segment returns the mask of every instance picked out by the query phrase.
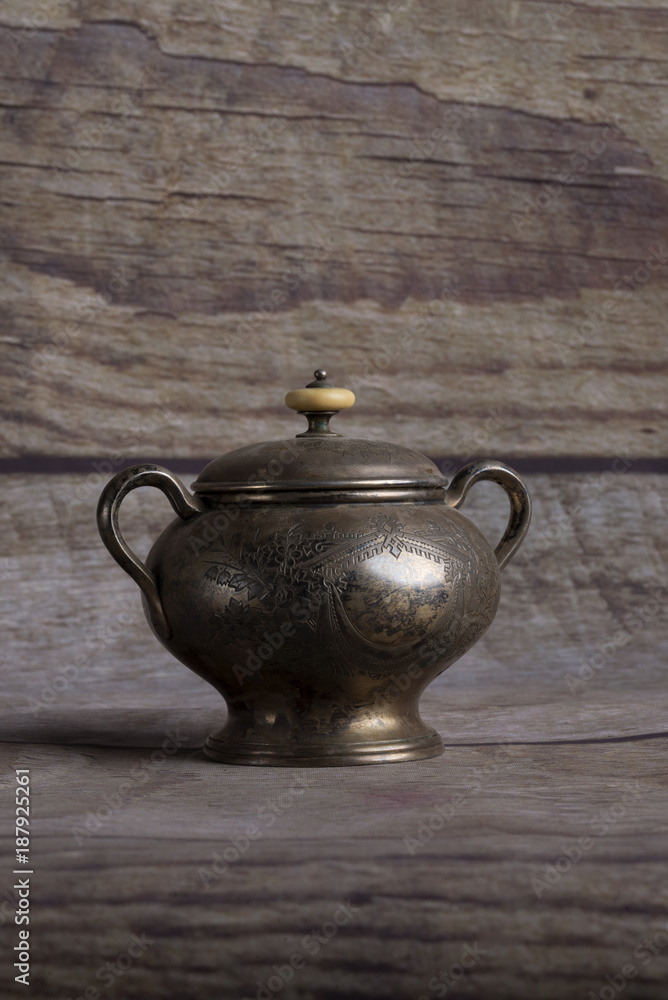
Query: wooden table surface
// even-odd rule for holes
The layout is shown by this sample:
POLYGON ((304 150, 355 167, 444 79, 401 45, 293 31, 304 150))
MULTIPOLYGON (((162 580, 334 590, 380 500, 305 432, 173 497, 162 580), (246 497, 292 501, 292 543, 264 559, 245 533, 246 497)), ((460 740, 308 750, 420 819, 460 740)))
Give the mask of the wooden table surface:
MULTIPOLYGON (((446 734, 445 755, 420 763, 340 769, 235 768, 206 761, 187 741, 198 742, 213 716, 165 724, 165 752, 156 738, 146 747, 21 743, 0 748, 5 803, 11 796, 13 767, 29 768, 33 790, 31 932, 34 952, 30 991, 3 985, 3 996, 74 997, 95 986, 103 996, 176 999, 250 997, 296 954, 304 959, 280 993, 290 998, 412 998, 435 995, 433 983, 451 968, 458 977, 464 952, 472 964, 450 992, 460 997, 556 1000, 595 995, 630 962, 638 969, 625 991, 628 997, 664 1000, 668 971, 668 870, 666 866, 666 735, 559 740, 503 726, 503 707, 487 705, 484 742, 448 742, 447 684, 428 698, 424 715, 446 734), (133 934, 147 944, 107 995, 108 963, 124 965, 133 934)), ((1 854, 4 882, 9 889, 14 861, 8 837, 1 854)), ((5 891, 3 942, 17 937, 5 891)), ((134 742, 142 729, 138 718, 125 723, 134 742)), ((6 951, 0 975, 12 982, 6 951)))

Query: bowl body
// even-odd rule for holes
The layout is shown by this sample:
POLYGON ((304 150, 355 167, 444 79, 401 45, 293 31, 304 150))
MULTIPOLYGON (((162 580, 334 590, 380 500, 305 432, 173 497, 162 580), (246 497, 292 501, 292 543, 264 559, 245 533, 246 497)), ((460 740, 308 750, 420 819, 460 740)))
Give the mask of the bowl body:
POLYGON ((471 647, 493 621, 499 598, 499 564, 487 540, 470 520, 443 501, 309 504, 275 503, 219 504, 187 520, 176 518, 154 544, 146 564, 155 577, 171 637, 157 636, 174 656, 217 688, 228 704, 227 724, 207 740, 206 753, 215 759, 232 763, 315 766, 409 760, 442 753, 442 739, 419 718, 418 701, 424 686, 471 647))

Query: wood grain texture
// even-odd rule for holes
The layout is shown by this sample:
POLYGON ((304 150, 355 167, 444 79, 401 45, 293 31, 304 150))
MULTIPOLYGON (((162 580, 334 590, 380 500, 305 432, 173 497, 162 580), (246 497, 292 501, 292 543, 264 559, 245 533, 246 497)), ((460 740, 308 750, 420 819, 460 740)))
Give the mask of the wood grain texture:
MULTIPOLYGON (((570 1000, 600 989, 630 961, 638 971, 623 993, 634 1000, 663 1000, 668 966, 665 942, 667 877, 664 830, 666 810, 665 740, 582 747, 458 747, 439 759, 412 764, 319 771, 245 768, 214 764, 187 750, 165 755, 153 765, 146 750, 25 746, 0 748, 3 765, 30 767, 33 792, 31 939, 35 944, 31 992, 42 1000, 81 995, 87 986, 102 986, 96 972, 126 953, 133 933, 151 942, 109 993, 124 998, 230 1000, 256 996, 258 985, 300 953, 307 962, 278 994, 291 1000, 341 1000, 345 997, 402 1000, 435 995, 428 983, 459 962, 467 944, 479 957, 458 981, 453 995, 481 1000, 570 1000), (352 916, 327 940, 339 904, 350 901, 352 916), (586 837, 582 858, 569 867, 565 851, 586 837), (316 955, 304 938, 315 930, 324 940, 316 955), (216 879, 213 866, 227 850, 230 864, 216 879), (546 880, 547 865, 565 869, 551 886, 546 880), (656 956, 642 942, 655 941, 656 956)), ((25 996, 11 982, 9 963, 3 950, 3 996, 25 996)), ((14 865, 5 845, 1 855, 3 873, 14 865)), ((4 926, 3 939, 13 938, 12 928, 4 926)))
MULTIPOLYGON (((506 455, 600 454, 666 455, 664 318, 667 286, 664 246, 668 147, 659 112, 667 74, 662 44, 668 13, 660 4, 594 6, 525 2, 468 5, 327 3, 235 6, 213 2, 133 5, 101 2, 60 5, 38 30, 21 28, 10 4, 0 5, 0 43, 3 48, 3 256, 3 454, 205 454, 294 431, 281 399, 322 363, 359 393, 359 403, 346 422, 351 433, 416 444, 435 454, 488 450, 506 455)), ((28 25, 41 8, 27 6, 28 25)))
MULTIPOLYGON (((449 741, 488 742, 501 728, 510 727, 516 740, 538 740, 624 736, 665 731, 665 677, 668 568, 664 526, 668 476, 636 474, 629 472, 563 477, 546 475, 527 477, 534 504, 534 521, 525 546, 504 573, 501 604, 495 622, 474 648, 431 686, 423 701, 425 713, 449 741)), ((221 717, 222 701, 212 688, 170 657, 148 629, 135 585, 105 552, 97 533, 94 512, 103 477, 92 469, 90 475, 3 476, 0 533, 5 545, 2 599, 4 671, 2 709, 4 739, 91 741, 98 726, 100 740, 147 743, 168 726, 190 719, 189 740, 195 746, 221 717)), ((121 520, 125 536, 142 557, 173 515, 167 501, 154 490, 138 490, 124 501, 121 520)), ((462 508, 478 522, 493 543, 502 534, 508 502, 493 484, 481 483, 462 508)))

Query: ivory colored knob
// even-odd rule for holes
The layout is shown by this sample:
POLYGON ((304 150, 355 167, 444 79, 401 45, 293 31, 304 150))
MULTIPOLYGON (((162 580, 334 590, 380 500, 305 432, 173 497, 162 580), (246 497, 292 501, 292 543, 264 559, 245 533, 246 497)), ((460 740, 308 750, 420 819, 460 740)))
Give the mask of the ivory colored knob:
POLYGON ((285 397, 285 402, 288 407, 296 411, 305 412, 336 411, 352 407, 355 402, 355 396, 352 391, 342 388, 332 387, 328 388, 307 388, 292 390, 285 397))

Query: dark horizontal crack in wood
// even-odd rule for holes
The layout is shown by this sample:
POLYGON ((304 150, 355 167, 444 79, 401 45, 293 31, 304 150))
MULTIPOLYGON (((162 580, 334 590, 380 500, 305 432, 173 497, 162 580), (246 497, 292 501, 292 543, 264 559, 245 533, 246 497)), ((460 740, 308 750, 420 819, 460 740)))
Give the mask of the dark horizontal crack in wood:
MULTIPOLYGON (((170 456, 137 456, 115 463, 112 470, 106 469, 111 463, 108 455, 88 456, 64 455, 24 455, 0 458, 0 475, 19 474, 39 475, 52 474, 88 474, 98 472, 103 468, 103 475, 140 464, 151 464, 163 466, 178 474, 198 475, 214 456, 204 456, 191 458, 170 456)), ((510 465, 518 472, 524 474, 554 474, 558 475, 593 474, 615 469, 620 456, 519 456, 508 455, 496 457, 510 465)), ((668 474, 668 456, 635 458, 624 455, 624 472, 642 474, 668 474)), ((451 470, 477 458, 489 457, 483 454, 479 456, 430 456, 433 462, 448 475, 451 470)))
MULTIPOLYGON (((62 721, 53 726, 45 725, 41 732, 31 733, 24 731, 0 741, 0 745, 58 746, 67 747, 80 752, 86 748, 93 749, 119 751, 136 751, 155 747, 153 742, 125 744, 121 742, 109 743, 93 741, 87 733, 83 738, 86 742, 77 742, 72 730, 76 723, 73 717, 72 725, 66 726, 62 721)), ((653 733, 643 733, 620 736, 602 736, 596 737, 535 740, 512 740, 500 742, 464 742, 444 743, 445 750, 474 749, 496 749, 504 747, 524 746, 528 747, 557 746, 570 747, 578 745, 599 745, 625 743, 638 743, 655 740, 668 739, 668 731, 653 733)), ((173 752, 172 757, 199 759, 208 763, 201 746, 173 752)))
MULTIPOLYGON (((155 39, 132 22, 84 23, 79 29, 21 34, 22 29, 0 28, 2 62, 49 81, 26 75, 26 107, 8 110, 7 136, 20 144, 29 130, 32 158, 47 157, 54 164, 76 149, 84 127, 95 127, 122 90, 132 93, 149 64, 165 77, 149 83, 131 115, 116 121, 109 146, 50 179, 36 162, 32 194, 8 208, 4 252, 13 262, 40 273, 101 291, 115 268, 127 262, 133 279, 120 289, 114 302, 172 314, 253 312, 268 294, 279 288, 284 297, 272 307, 283 311, 310 299, 340 302, 368 299, 394 309, 407 298, 429 300, 441 298, 447 260, 447 280, 460 302, 578 297, 583 288, 609 289, 642 264, 665 237, 668 183, 656 175, 649 155, 630 136, 604 134, 607 123, 555 118, 489 104, 444 101, 412 82, 353 81, 292 66, 162 53, 155 39), (285 226, 310 215, 337 243, 295 289, 281 279, 295 264, 275 242, 255 268, 239 257, 240 236, 246 234, 249 254, 256 255, 263 229, 277 224, 266 202, 273 203, 285 226), (177 144, 154 155, 154 134, 176 112, 196 116, 219 112, 220 126, 199 140, 197 152, 185 163, 177 144), (92 242, 84 252, 63 240, 71 200, 81 200, 92 242), (317 129, 323 118, 358 122, 359 135, 333 132, 330 137, 317 129), (282 126, 262 144, 253 139, 258 118, 278 115, 282 126), (208 164, 234 171, 224 193, 210 187, 208 164), (192 206, 200 198, 209 227, 178 213, 177 197, 192 206), (108 108, 88 108, 86 91, 108 92, 108 108), (503 252, 494 260, 483 259, 485 240, 504 240, 503 252), (104 183, 110 197, 100 197, 98 160, 118 180, 104 183), (158 173, 147 199, 140 171, 148 165, 158 173), (156 289, 150 259, 160 257, 164 285, 156 289), (391 224, 409 215, 419 226, 418 235, 391 224), (77 95, 82 111, 62 113, 66 96, 77 95), (591 154, 587 169, 580 169, 573 158, 583 149, 591 154), (572 179, 550 190, 564 170, 575 171, 572 179), (449 204, 435 220, 429 205, 449 204), (165 179, 172 170, 184 175, 178 182, 165 179), (537 195, 548 198, 544 208, 534 206, 537 195), (444 135, 427 147, 436 128, 444 135), (136 202, 151 208, 142 215, 136 202), (13 53, 19 36, 20 58, 13 53), (213 242, 207 231, 221 232, 213 242)), ((314 237, 305 234, 301 257, 311 261, 314 237)), ((665 268, 659 268, 651 282, 666 283, 665 268)))
POLYGON ((668 731, 664 732, 634 734, 621 736, 553 739, 526 741, 519 740, 507 741, 500 743, 487 742, 477 743, 444 743, 445 748, 478 747, 483 748, 487 747, 516 746, 533 746, 556 745, 570 746, 584 744, 600 744, 638 742, 660 739, 668 739, 668 731))

